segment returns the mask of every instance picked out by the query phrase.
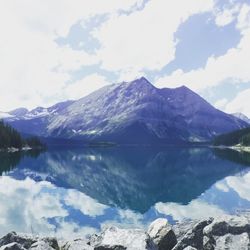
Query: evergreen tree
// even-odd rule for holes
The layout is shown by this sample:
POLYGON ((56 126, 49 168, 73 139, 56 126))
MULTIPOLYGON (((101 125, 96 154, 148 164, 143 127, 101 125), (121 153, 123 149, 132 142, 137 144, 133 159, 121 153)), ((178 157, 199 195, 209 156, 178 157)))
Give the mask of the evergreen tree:
POLYGON ((44 148, 45 146, 40 142, 39 138, 35 137, 32 137, 27 139, 23 139, 19 133, 13 128, 10 125, 6 124, 2 121, 0 121, 0 149, 5 149, 13 147, 19 149, 20 149, 25 146, 28 146, 32 148, 44 148))

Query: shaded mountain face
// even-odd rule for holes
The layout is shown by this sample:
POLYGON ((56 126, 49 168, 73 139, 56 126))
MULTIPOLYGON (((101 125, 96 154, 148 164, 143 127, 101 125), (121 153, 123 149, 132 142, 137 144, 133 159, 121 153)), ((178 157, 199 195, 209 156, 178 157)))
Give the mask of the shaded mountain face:
POLYGON ((246 127, 247 123, 231 115, 222 112, 216 109, 195 93, 186 87, 157 89, 143 77, 134 81, 111 85, 103 88, 79 100, 72 102, 61 103, 52 107, 47 109, 39 108, 30 112, 22 118, 8 120, 13 126, 22 132, 29 133, 34 133, 40 136, 49 136, 53 137, 82 139, 88 141, 113 141, 119 143, 147 143, 145 144, 158 143, 169 144, 176 143, 206 141, 219 134, 246 127))

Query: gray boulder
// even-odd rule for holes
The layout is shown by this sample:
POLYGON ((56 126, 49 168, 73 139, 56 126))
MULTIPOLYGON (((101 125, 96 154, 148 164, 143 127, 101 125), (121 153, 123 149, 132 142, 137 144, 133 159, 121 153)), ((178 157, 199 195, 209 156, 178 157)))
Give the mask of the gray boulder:
POLYGON ((0 249, 1 250, 25 250, 25 248, 21 247, 23 246, 15 242, 11 243, 10 243, 6 245, 1 246, 0 249))
POLYGON ((250 221, 247 217, 241 216, 222 216, 224 217, 217 218, 209 225, 204 228, 204 235, 211 236, 222 236, 229 233, 234 235, 237 234, 241 234, 245 232, 250 233, 250 221))
POLYGON ((31 245, 30 250, 53 250, 55 249, 51 247, 49 243, 41 240, 38 241, 32 244, 32 247, 31 245))
POLYGON ((89 243, 88 243, 86 239, 74 239, 76 240, 68 241, 62 244, 61 249, 62 250, 94 250, 94 247, 89 245, 91 244, 89 243))
POLYGON ((32 244, 36 242, 36 238, 35 240, 33 237, 26 235, 19 235, 15 232, 10 232, 12 233, 9 233, 0 239, 0 247, 4 246, 7 247, 4 245, 9 245, 11 243, 16 243, 26 249, 30 248, 32 244))
POLYGON ((207 220, 203 220, 197 223, 179 240, 177 244, 173 249, 176 250, 182 250, 189 246, 195 248, 199 249, 203 249, 203 229, 208 225, 212 223, 213 219, 211 218, 207 220))
POLYGON ((47 237, 45 238, 40 238, 36 236, 27 235, 23 234, 18 234, 15 232, 11 232, 0 239, 0 249, 3 250, 9 250, 7 249, 14 250, 23 250, 27 249, 38 250, 59 250, 58 241, 54 238, 47 237))
POLYGON ((95 241, 91 243, 94 244, 94 249, 97 250, 140 250, 158 250, 158 248, 154 243, 147 233, 142 230, 136 229, 120 229, 116 227, 110 227, 106 229, 95 239, 95 241))
POLYGON ((248 218, 241 216, 222 216, 224 217, 217 218, 209 225, 204 228, 203 232, 204 236, 203 239, 203 243, 204 249, 210 250, 211 249, 250 249, 249 241, 250 227, 250 222, 248 218))
POLYGON ((184 249, 185 250, 197 250, 197 249, 191 246, 189 246, 184 249))
POLYGON ((186 227, 181 226, 177 231, 179 230, 178 243, 173 249, 175 250, 190 249, 201 249, 208 250, 237 249, 244 250, 250 249, 249 237, 250 233, 250 222, 248 218, 241 216, 224 216, 216 219, 203 220, 197 223, 181 237, 181 233, 183 233, 190 225, 186 227))
POLYGON ((244 234, 237 235, 227 234, 218 238, 216 241, 216 245, 214 249, 217 250, 231 249, 244 250, 249 250, 250 248, 250 244, 249 237, 247 233, 242 233, 244 234))
POLYGON ((172 226, 174 227, 172 227, 175 234, 178 242, 182 239, 184 235, 194 227, 199 221, 188 221, 190 220, 179 223, 181 222, 179 222, 174 225, 172 226))
POLYGON ((242 233, 244 234, 237 235, 227 234, 218 238, 216 241, 215 250, 236 249, 239 250, 249 250, 250 248, 250 244, 249 237, 247 233, 242 233))
POLYGON ((177 243, 176 235, 175 234, 173 230, 171 225, 169 225, 167 220, 163 218, 159 218, 151 223, 147 231, 149 235, 155 244, 158 246, 159 250, 171 250, 177 243))
POLYGON ((59 250, 59 246, 57 240, 54 238, 43 238, 39 239, 34 243, 31 245, 30 249, 33 250, 55 250, 53 249, 59 250))

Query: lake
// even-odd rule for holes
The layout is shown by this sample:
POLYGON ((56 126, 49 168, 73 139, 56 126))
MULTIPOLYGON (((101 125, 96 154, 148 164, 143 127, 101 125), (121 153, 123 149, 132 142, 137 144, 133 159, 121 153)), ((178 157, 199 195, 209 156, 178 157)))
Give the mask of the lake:
POLYGON ((159 148, 145 147, 111 147, 108 148, 55 149, 40 153, 0 153, 0 236, 12 231, 23 232, 44 235, 54 235, 67 238, 76 237, 97 232, 102 227, 110 224, 125 227, 145 227, 156 218, 165 217, 173 224, 178 221, 201 218, 223 214, 236 214, 240 212, 247 212, 250 207, 250 155, 228 150, 217 150, 206 148, 192 148, 164 147, 159 148))

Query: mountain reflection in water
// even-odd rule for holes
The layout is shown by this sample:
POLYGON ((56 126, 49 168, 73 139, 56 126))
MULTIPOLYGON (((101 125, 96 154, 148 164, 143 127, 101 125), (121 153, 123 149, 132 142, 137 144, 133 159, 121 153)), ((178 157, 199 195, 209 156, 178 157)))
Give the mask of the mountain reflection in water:
POLYGON ((3 175, 0 181, 0 204, 1 212, 0 217, 1 233, 14 230, 26 232, 55 233, 61 235, 69 235, 73 232, 79 234, 91 233, 105 224, 122 224, 122 226, 145 226, 157 217, 167 217, 170 222, 189 218, 193 219, 227 213, 234 213, 238 209, 245 209, 250 208, 250 198, 248 194, 250 190, 250 177, 248 157, 236 152, 216 150, 216 151, 205 148, 184 148, 119 147, 115 148, 90 148, 62 150, 50 150, 39 155, 1 154, 0 169, 3 175))

